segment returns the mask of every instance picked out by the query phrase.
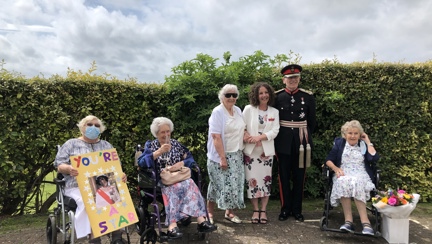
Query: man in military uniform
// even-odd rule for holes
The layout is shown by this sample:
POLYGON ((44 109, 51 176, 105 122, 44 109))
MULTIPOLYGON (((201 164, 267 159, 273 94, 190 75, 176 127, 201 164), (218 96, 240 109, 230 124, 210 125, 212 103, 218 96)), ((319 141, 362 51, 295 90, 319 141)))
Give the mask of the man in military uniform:
POLYGON ((280 126, 280 130, 278 135, 275 139, 275 144, 276 154, 279 165, 279 179, 281 206, 281 212, 279 216, 280 221, 287 220, 291 214, 298 221, 303 222, 302 208, 303 192, 306 167, 310 166, 311 159, 312 139, 311 135, 316 125, 316 108, 315 99, 312 92, 298 88, 302 67, 296 64, 292 64, 283 68, 281 72, 283 76, 282 80, 286 88, 276 91, 276 97, 275 108, 279 110, 280 126))

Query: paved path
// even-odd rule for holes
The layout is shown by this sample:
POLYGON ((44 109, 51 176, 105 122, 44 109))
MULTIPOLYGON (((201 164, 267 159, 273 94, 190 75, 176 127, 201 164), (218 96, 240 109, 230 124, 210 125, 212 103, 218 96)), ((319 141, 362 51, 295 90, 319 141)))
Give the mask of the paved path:
MULTIPOLYGON (((223 218, 223 211, 217 211, 215 214, 215 221, 218 226, 218 230, 205 236, 205 240, 199 241, 196 232, 196 224, 194 221, 189 227, 181 227, 185 235, 181 240, 170 241, 169 243, 231 243, 242 243, 246 244, 259 243, 287 243, 291 244, 304 243, 329 243, 333 244, 346 243, 388 243, 385 239, 381 237, 377 238, 357 235, 321 231, 319 222, 322 212, 317 211, 304 213, 306 221, 302 223, 297 222, 292 218, 282 222, 277 220, 278 212, 268 212, 269 223, 265 225, 259 224, 250 224, 251 212, 243 210, 237 212, 239 216, 245 222, 241 224, 235 224, 228 221, 223 218)), ((409 243, 413 244, 432 243, 432 220, 427 217, 418 217, 410 220, 410 226, 409 243)), ((0 237, 0 244, 23 243, 46 243, 46 238, 43 225, 40 229, 17 230, 0 237)), ((329 226, 336 229, 343 222, 342 215, 339 211, 334 210, 329 217, 329 226)), ((139 243, 139 235, 133 231, 130 236, 132 244, 139 243)), ((75 243, 88 243, 84 240, 79 240, 75 243)), ((108 239, 104 238, 103 243, 109 244, 108 239)), ((61 243, 59 237, 57 243, 61 243)), ((358 227, 361 224, 356 223, 358 227)))

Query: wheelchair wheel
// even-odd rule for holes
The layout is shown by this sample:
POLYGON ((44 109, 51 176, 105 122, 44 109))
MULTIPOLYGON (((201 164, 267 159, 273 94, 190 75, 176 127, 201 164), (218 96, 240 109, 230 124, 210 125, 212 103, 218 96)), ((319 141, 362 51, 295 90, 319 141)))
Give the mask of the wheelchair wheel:
POLYGON ((56 219, 54 215, 52 214, 50 214, 48 218, 46 227, 47 243, 50 244, 56 244, 57 242, 57 232, 56 219))
POLYGON ((144 244, 144 243, 148 244, 150 243, 155 244, 157 242, 158 236, 156 230, 152 228, 150 228, 143 232, 140 239, 140 244, 144 244))
POLYGON ((320 223, 320 228, 322 231, 326 230, 327 226, 326 225, 326 218, 324 215, 322 218, 321 216, 320 223))
POLYGON ((136 230, 139 235, 142 235, 144 231, 145 231, 148 226, 147 225, 147 221, 145 211, 141 206, 135 208, 138 218, 138 222, 135 224, 136 230))

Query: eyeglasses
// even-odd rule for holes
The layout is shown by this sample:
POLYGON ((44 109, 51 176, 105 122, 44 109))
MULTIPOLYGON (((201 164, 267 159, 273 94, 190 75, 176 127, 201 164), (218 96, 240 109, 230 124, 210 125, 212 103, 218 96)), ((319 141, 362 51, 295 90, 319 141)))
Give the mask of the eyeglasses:
POLYGON ((86 125, 90 127, 94 125, 95 127, 99 128, 100 126, 100 124, 87 123, 86 125))
POLYGON ((227 93, 223 95, 227 98, 234 97, 232 98, 237 98, 238 96, 238 94, 236 93, 227 93))

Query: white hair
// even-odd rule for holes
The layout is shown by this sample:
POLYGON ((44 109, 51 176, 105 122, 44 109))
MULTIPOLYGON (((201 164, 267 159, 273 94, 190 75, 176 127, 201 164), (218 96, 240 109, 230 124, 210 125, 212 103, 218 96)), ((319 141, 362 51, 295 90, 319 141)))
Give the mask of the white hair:
POLYGON ((363 128, 358 120, 353 120, 345 123, 341 128, 341 133, 342 137, 346 139, 346 134, 348 130, 348 129, 355 128, 359 130, 360 135, 362 135, 364 132, 363 128))
MULTIPOLYGON (((232 84, 227 84, 219 91, 218 95, 220 102, 223 103, 224 95, 229 91, 233 91, 239 95, 239 92, 237 86, 232 84)), ((239 98, 239 97, 240 96, 236 97, 239 98)))
POLYGON ((170 129, 170 132, 173 132, 174 128, 173 122, 169 119, 165 117, 156 117, 158 118, 154 118, 152 123, 150 127, 151 132, 154 137, 156 138, 159 131, 160 126, 163 125, 168 125, 170 129))

